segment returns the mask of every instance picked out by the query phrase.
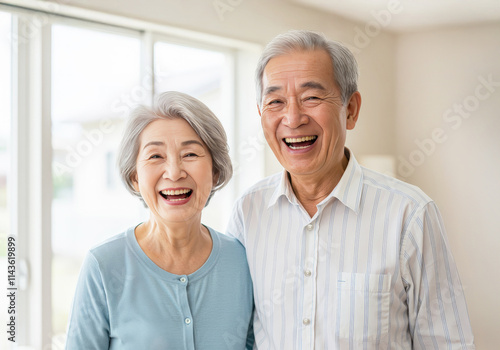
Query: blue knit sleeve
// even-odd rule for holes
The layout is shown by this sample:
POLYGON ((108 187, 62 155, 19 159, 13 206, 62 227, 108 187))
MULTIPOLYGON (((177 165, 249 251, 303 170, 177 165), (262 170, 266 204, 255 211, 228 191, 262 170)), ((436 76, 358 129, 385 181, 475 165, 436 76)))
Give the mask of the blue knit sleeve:
POLYGON ((88 253, 82 266, 79 277, 69 319, 66 344, 66 349, 71 350, 82 350, 86 349, 99 350, 109 349, 110 337, 109 315, 107 305, 106 296, 98 263, 92 253, 88 253))

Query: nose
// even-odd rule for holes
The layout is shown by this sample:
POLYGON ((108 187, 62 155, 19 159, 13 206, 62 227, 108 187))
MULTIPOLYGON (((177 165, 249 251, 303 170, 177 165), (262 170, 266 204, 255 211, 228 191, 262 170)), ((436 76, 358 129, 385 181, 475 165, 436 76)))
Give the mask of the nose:
POLYGON ((177 181, 181 179, 186 178, 187 174, 184 168, 182 161, 178 159, 170 159, 165 162, 165 166, 163 176, 164 179, 168 179, 172 181, 177 181))
POLYGON ((303 109, 298 102, 294 98, 288 102, 286 107, 283 111, 284 115, 283 116, 282 123, 286 126, 290 128, 295 129, 303 125, 307 124, 309 119, 307 115, 304 113, 303 109))

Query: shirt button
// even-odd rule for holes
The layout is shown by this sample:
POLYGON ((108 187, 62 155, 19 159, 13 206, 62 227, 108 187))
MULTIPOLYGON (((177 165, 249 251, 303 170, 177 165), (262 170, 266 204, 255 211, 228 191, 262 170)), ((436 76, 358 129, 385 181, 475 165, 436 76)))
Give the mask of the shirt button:
POLYGON ((303 324, 307 326, 308 325, 310 324, 310 319, 306 318, 303 319, 303 324))
POLYGON ((313 230, 313 225, 312 224, 308 224, 306 227, 307 230, 309 231, 313 230))
POLYGON ((180 282, 184 283, 188 280, 184 277, 181 277, 180 280, 180 282))
POLYGON ((310 270, 306 270, 305 269, 304 274, 306 277, 310 277, 312 273, 311 272, 310 270))
POLYGON ((190 318, 186 318, 185 320, 185 324, 188 325, 191 323, 191 319, 190 318))

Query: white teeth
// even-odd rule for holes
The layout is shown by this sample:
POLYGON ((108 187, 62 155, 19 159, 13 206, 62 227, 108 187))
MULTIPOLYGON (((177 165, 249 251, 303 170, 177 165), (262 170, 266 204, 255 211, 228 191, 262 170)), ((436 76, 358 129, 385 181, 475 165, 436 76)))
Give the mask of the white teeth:
POLYGON ((308 146, 298 146, 290 145, 289 148, 296 150, 300 149, 304 149, 310 147, 310 145, 308 146))
MULTIPOLYGON (((307 137, 295 138, 285 138, 285 142, 288 143, 295 143, 309 141, 314 140, 318 137, 314 136, 305 136, 307 137)), ((303 148, 305 147, 300 147, 303 148)))
POLYGON ((176 195, 185 194, 191 191, 192 190, 186 189, 183 189, 179 190, 165 190, 160 192, 164 195, 176 195))

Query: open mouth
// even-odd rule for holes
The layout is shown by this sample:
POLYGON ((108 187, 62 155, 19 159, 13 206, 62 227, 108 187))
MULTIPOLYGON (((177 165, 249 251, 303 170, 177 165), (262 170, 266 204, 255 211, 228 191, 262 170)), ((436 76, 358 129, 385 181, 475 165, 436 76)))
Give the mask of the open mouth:
POLYGON ((192 195, 193 191, 189 189, 181 189, 177 190, 166 190, 160 191, 160 195, 167 200, 173 202, 180 201, 184 200, 188 198, 192 195))
POLYGON ((287 146, 288 147, 293 150, 305 149, 309 147, 313 144, 314 144, 317 139, 316 135, 312 136, 308 136, 296 138, 284 138, 283 140, 287 146))

